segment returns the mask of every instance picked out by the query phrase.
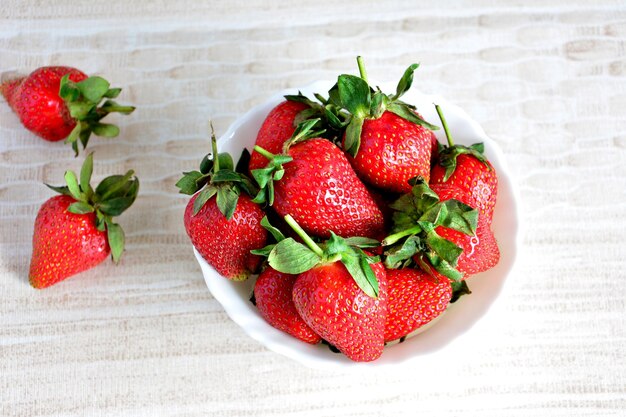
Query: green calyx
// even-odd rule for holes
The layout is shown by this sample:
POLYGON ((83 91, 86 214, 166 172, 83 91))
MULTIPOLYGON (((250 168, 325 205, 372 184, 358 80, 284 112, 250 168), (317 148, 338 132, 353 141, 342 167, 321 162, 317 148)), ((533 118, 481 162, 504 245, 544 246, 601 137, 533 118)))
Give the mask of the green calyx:
POLYGON ((461 273, 455 268, 462 249, 452 242, 443 238, 436 233, 435 228, 441 226, 453 229, 468 235, 475 235, 478 217, 478 211, 456 200, 452 199, 441 202, 435 192, 430 189, 423 179, 418 177, 411 180, 412 192, 404 195, 394 202, 390 207, 394 209, 392 234, 383 239, 382 245, 387 247, 385 265, 393 269, 405 267, 415 263, 427 273, 434 274, 433 270, 455 281, 459 281, 462 277, 461 273))
POLYGON ((306 104, 308 107, 300 112, 294 120, 294 126, 298 126, 307 121, 313 119, 320 119, 313 127, 319 131, 318 135, 322 136, 336 143, 340 143, 343 132, 350 121, 350 114, 345 111, 340 104, 330 98, 326 98, 316 93, 315 97, 319 102, 312 101, 300 92, 296 95, 291 95, 283 96, 288 100, 306 104))
POLYGON ((432 130, 438 129, 438 127, 427 122, 415 113, 415 107, 401 101, 400 97, 410 89, 413 81, 414 72, 420 64, 412 64, 406 69, 397 86, 395 94, 385 94, 378 88, 374 89, 369 86, 362 58, 358 56, 357 61, 361 77, 346 74, 340 75, 336 84, 329 92, 330 99, 345 109, 351 116, 346 128, 344 148, 352 157, 357 155, 360 145, 360 138, 363 124, 366 119, 378 119, 385 111, 389 111, 411 122, 425 127, 432 130))
POLYGON ((251 196, 255 196, 258 190, 249 178, 238 170, 242 169, 242 164, 238 164, 236 170, 231 155, 227 153, 218 153, 217 146, 217 140, 211 123, 211 143, 212 153, 205 155, 200 164, 199 170, 184 172, 182 177, 176 184, 182 194, 192 195, 200 191, 194 203, 192 214, 196 215, 209 200, 215 196, 217 207, 229 221, 234 214, 241 191, 245 192, 251 196))
POLYGON ((93 168, 93 153, 90 153, 85 159, 78 178, 73 171, 66 171, 65 176, 66 186, 57 187, 46 184, 51 189, 61 194, 70 196, 77 201, 68 206, 68 211, 75 214, 96 213, 96 228, 101 231, 106 230, 108 242, 111 249, 111 253, 114 263, 118 262, 124 250, 125 238, 124 232, 120 225, 114 222, 113 218, 121 214, 132 205, 137 196, 139 188, 139 180, 134 175, 134 171, 130 170, 124 175, 115 175, 104 178, 94 190, 90 184, 93 168))
POLYGON ((341 262, 350 273, 358 287, 370 297, 377 298, 379 293, 378 281, 370 265, 379 262, 379 257, 366 254, 362 248, 370 248, 379 246, 379 242, 372 239, 361 237, 342 238, 331 232, 331 238, 318 244, 304 231, 290 215, 286 215, 284 219, 302 240, 304 245, 292 238, 287 238, 277 229, 269 224, 266 217, 261 223, 274 237, 277 243, 265 247, 251 252, 257 255, 266 256, 271 267, 280 272, 292 274, 300 274, 321 265, 337 262, 341 262))
POLYGON ((263 168, 252 170, 251 173, 259 186, 259 190, 253 201, 259 204, 265 203, 271 207, 274 202, 274 182, 281 180, 284 174, 284 169, 283 165, 294 160, 287 153, 290 147, 311 138, 319 137, 325 130, 316 130, 320 122, 320 118, 302 121, 296 128, 291 138, 284 142, 283 153, 275 155, 257 145, 253 149, 268 159, 268 164, 263 168))
POLYGON ((445 118, 439 105, 435 105, 436 110, 440 119, 449 145, 439 149, 438 164, 445 168, 444 182, 448 180, 456 170, 457 164, 457 157, 462 154, 471 155, 486 166, 490 170, 492 169, 484 155, 484 143, 476 143, 469 146, 459 145, 454 143, 445 118))
POLYGON ((109 81, 97 76, 90 77, 80 82, 72 82, 67 74, 61 80, 60 85, 59 96, 64 100, 72 118, 76 120, 76 126, 65 140, 66 143, 71 143, 76 156, 79 154, 78 141, 80 140, 84 150, 92 133, 96 135, 109 138, 118 136, 119 128, 114 124, 101 123, 101 119, 111 113, 131 114, 136 107, 121 105, 112 100, 120 94, 121 88, 110 88, 109 81))

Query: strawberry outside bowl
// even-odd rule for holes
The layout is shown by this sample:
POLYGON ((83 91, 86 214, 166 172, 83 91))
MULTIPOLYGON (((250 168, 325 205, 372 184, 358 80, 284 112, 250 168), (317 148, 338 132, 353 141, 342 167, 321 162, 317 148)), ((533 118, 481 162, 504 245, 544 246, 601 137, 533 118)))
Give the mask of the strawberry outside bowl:
MULTIPOLYGON (((255 275, 242 282, 230 281, 215 271, 194 248, 194 253, 201 267, 208 289, 233 321, 239 325, 246 333, 269 349, 313 368, 327 368, 390 365, 417 359, 438 350, 471 328, 488 310, 501 291, 507 275, 513 267, 519 242, 519 225, 516 201, 518 201, 516 189, 511 181, 503 155, 497 144, 486 135, 482 128, 461 109, 441 97, 423 94, 413 88, 403 96, 402 100, 415 106, 425 119, 434 124, 440 125, 434 104, 439 104, 444 113, 451 133, 457 143, 467 145, 482 141, 485 146, 485 154, 498 173, 498 196, 492 225, 501 253, 499 264, 488 271, 472 276, 467 281, 472 293, 451 304, 441 316, 421 328, 403 342, 386 346, 381 357, 375 361, 367 363, 355 363, 343 355, 333 352, 324 344, 310 345, 270 326, 261 316, 250 300, 256 279, 255 275)), ((237 158, 244 148, 252 150, 259 129, 270 110, 283 100, 284 95, 301 93, 313 99, 313 92, 325 95, 335 82, 318 81, 301 88, 289 89, 276 94, 262 104, 255 107, 236 120, 218 140, 219 152, 228 152, 237 158)), ((440 143, 446 143, 444 131, 441 129, 435 132, 440 143)), ((380 85, 384 91, 394 91, 395 86, 380 85)))

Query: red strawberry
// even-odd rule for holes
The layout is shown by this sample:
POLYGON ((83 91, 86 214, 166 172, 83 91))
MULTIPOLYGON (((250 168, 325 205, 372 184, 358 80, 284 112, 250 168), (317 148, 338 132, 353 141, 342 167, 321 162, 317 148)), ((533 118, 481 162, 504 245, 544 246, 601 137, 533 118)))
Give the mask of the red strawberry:
POLYGON ((376 359, 383 353, 385 324, 387 309, 387 302, 385 268, 379 263, 371 265, 379 284, 379 298, 373 298, 364 293, 357 285, 345 266, 340 261, 316 267, 299 275, 293 287, 293 299, 297 310, 306 323, 318 334, 353 361, 371 361, 376 359))
POLYGON ((432 168, 430 180, 430 184, 445 184, 457 187, 468 195, 475 204, 469 204, 485 215, 487 222, 491 224, 497 196, 498 182, 496 172, 490 162, 483 155, 484 148, 482 143, 475 144, 468 147, 461 145, 455 145, 450 134, 447 124, 439 106, 436 106, 446 134, 449 146, 442 150, 432 168))
POLYGON ((264 214, 260 207, 251 201, 250 197, 244 194, 240 195, 236 204, 236 209, 230 218, 226 218, 218 206, 217 197, 211 197, 198 212, 194 214, 194 206, 200 192, 192 197, 187 205, 184 216, 184 225, 193 245, 207 262, 213 266, 221 275, 233 280, 244 280, 260 266, 261 257, 250 254, 250 250, 257 249, 265 245, 267 237, 266 231, 259 225, 264 214))
POLYGON ((258 269, 261 260, 259 256, 250 254, 250 250, 262 248, 267 241, 267 232, 260 224, 264 214, 260 207, 252 201, 249 195, 257 193, 250 180, 244 175, 233 171, 234 164, 231 156, 226 153, 218 154, 216 138, 213 133, 212 138, 213 157, 211 161, 206 155, 200 165, 200 171, 186 172, 176 184, 181 193, 192 195, 197 192, 188 202, 184 216, 184 225, 191 242, 205 260, 210 264, 222 275, 233 280, 244 280, 258 269))
POLYGON ((267 256, 269 265, 274 269, 283 273, 298 275, 293 286, 293 302, 299 315, 312 330, 351 359, 357 361, 372 361, 381 355, 384 343, 384 327, 387 308, 387 294, 385 272, 379 258, 365 252, 361 249, 377 246, 378 242, 371 239, 356 237, 344 239, 331 232, 331 237, 327 241, 317 244, 297 223, 292 216, 288 215, 284 218, 305 244, 300 243, 292 238, 285 238, 281 232, 264 222, 278 242, 255 252, 267 256))
POLYGON ((321 339, 304 321, 299 315, 296 310, 292 298, 292 291, 297 275, 287 274, 279 272, 268 266, 259 276, 255 284, 254 290, 255 302, 260 314, 270 325, 295 337, 307 343, 314 344, 319 343, 321 339))
MULTIPOLYGON (((329 237, 331 232, 344 237, 355 236, 378 237, 384 227, 383 215, 367 189, 354 172, 343 152, 335 145, 326 139, 313 138, 292 146, 288 151, 289 158, 285 159, 285 155, 273 155, 258 147, 256 149, 266 156, 274 166, 268 168, 266 173, 275 180, 276 176, 274 169, 281 173, 278 180, 260 181, 261 187, 273 183, 273 197, 266 198, 281 217, 290 213, 307 233, 322 237, 329 237)), ((260 177, 255 175, 258 182, 260 177)))
POLYGON ((396 270, 392 269, 387 270, 388 300, 388 312, 385 327, 385 342, 392 341, 403 337, 436 318, 448 307, 452 294, 452 287, 449 279, 440 275, 435 278, 419 269, 405 268, 396 270))
POLYGON ((99 123, 109 112, 131 113, 135 107, 121 106, 108 99, 102 106, 97 107, 103 98, 114 98, 120 93, 121 89, 110 89, 107 81, 99 77, 89 77, 75 68, 56 66, 58 67, 43 67, 34 71, 28 76, 6 82, 0 86, 0 91, 27 129, 48 141, 59 141, 65 139, 71 143, 76 153, 78 153, 78 138, 85 147, 92 132, 99 136, 112 137, 118 135, 119 129, 114 125, 99 123))
POLYGON ((114 261, 118 261, 123 251, 124 243, 124 234, 120 226, 112 221, 112 217, 120 214, 133 203, 136 197, 139 184, 131 170, 124 176, 119 175, 105 178, 94 191, 89 184, 93 163, 91 153, 86 159, 80 174, 80 184, 74 172, 66 172, 67 187, 49 187, 64 195, 52 197, 42 205, 35 220, 33 240, 33 252, 30 266, 29 279, 32 286, 36 288, 45 288, 76 274, 91 268, 100 263, 111 253, 114 261))
POLYGON ((429 129, 409 121, 389 111, 385 111, 378 119, 365 119, 362 127, 360 147, 356 156, 349 158, 352 165, 359 176, 366 182, 379 188, 394 192, 409 192, 411 188, 408 180, 419 175, 427 180, 430 174, 430 164, 432 148, 432 133, 429 129))
POLYGON ((335 93, 331 90, 331 97, 338 96, 341 104, 352 116, 344 134, 343 147, 351 157, 350 161, 358 175, 366 182, 376 187, 394 192, 409 192, 411 188, 407 180, 419 176, 427 180, 430 174, 431 156, 434 143, 432 133, 429 129, 437 128, 423 120, 413 107, 398 100, 411 87, 414 71, 419 65, 413 64, 406 70, 398 85, 395 95, 386 95, 379 90, 370 89, 361 59, 357 57, 361 77, 341 75, 338 80, 335 93))
MULTIPOLYGON (((434 230, 442 237, 451 241, 463 249, 457 261, 457 269, 466 276, 489 270, 498 263, 500 255, 498 246, 494 235, 490 228, 487 216, 481 213, 478 218, 475 236, 470 236, 455 230, 445 227, 439 226, 434 230)), ((439 197, 441 201, 446 201, 451 199, 455 199, 475 208, 476 199, 473 195, 469 195, 458 188, 444 184, 433 184, 431 188, 439 197)))
MULTIPOLYGON (((296 101, 286 100, 277 105, 268 115, 264 121, 257 135, 255 144, 274 154, 283 152, 283 145, 293 134, 296 128, 296 117, 305 109, 310 108, 307 104, 296 101)), ((249 170, 259 169, 267 166, 267 159, 262 155, 253 150, 249 164, 249 170)))

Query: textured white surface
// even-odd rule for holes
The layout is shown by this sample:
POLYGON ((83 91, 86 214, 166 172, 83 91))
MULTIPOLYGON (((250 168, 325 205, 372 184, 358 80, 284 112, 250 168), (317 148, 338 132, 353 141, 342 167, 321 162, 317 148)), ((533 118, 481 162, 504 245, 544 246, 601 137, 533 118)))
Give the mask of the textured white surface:
POLYGON ((0 106, 0 416, 285 416, 289 415, 346 416, 418 415, 441 416, 624 416, 626 407, 626 275, 624 268, 626 225, 626 11, 623 1, 492 1, 432 2, 418 7, 415 2, 293 2, 288 5, 261 0, 226 2, 73 1, 3 0, 0 9, 0 72, 27 72, 40 65, 67 64, 104 76, 125 89, 119 101, 139 106, 134 115, 117 119, 123 130, 121 141, 92 140, 98 178, 134 167, 142 181, 141 197, 120 220, 128 234, 128 249, 119 267, 108 263, 45 291, 34 291, 26 282, 33 222, 38 206, 52 194, 41 182, 59 183, 66 168, 78 169, 80 163, 64 145, 45 143, 23 130, 4 102, 0 106), (181 225, 186 197, 176 194, 174 184, 182 171, 194 166, 208 147, 207 119, 212 118, 220 133, 239 115, 278 90, 356 70, 354 56, 363 54, 372 79, 396 79, 410 62, 421 61, 415 82, 423 92, 441 94, 467 111, 502 148, 520 189, 524 239, 518 262, 496 304, 475 327, 441 351, 437 360, 394 370, 314 371, 265 349, 233 323, 207 291, 181 225))

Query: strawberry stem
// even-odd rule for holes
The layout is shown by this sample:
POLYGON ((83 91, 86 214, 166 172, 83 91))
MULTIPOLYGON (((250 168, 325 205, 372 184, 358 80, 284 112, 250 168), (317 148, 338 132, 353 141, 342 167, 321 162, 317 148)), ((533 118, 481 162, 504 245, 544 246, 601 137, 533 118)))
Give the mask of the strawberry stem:
POLYGON ((210 120, 209 125, 210 123, 211 133, 211 142, 213 158, 213 172, 217 173, 220 169, 219 162, 219 158, 217 146, 217 141, 212 123, 210 120))
POLYGON ((449 146, 452 147, 454 146, 454 142, 449 131, 448 125, 439 105, 436 104, 435 107, 442 124, 447 140, 449 146))
POLYGON ((360 77, 366 82, 368 82, 368 79, 367 74, 365 69, 363 60, 361 56, 357 56, 357 64, 359 69, 360 77))
POLYGON ((254 151, 258 152, 260 154, 265 157, 269 160, 271 160, 276 156, 263 148, 257 145, 254 146, 254 151))
POLYGON ((381 242, 383 246, 387 246, 391 245, 395 243, 404 237, 419 233, 423 230, 419 225, 410 228, 396 233, 388 236, 381 242))
POLYGON ((324 256, 324 252, 312 239, 298 224, 291 215, 287 214, 284 218, 289 225, 298 235, 298 236, 302 238, 306 245, 317 255, 321 258, 324 256))

